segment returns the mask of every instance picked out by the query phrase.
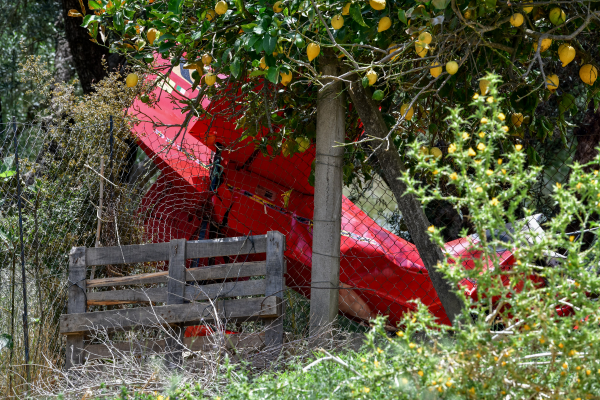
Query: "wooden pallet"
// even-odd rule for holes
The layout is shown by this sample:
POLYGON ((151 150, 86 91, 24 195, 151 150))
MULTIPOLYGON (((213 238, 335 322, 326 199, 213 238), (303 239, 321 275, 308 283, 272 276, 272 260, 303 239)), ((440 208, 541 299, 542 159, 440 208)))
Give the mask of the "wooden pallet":
MULTIPOLYGON (((111 352, 101 345, 89 345, 84 348, 84 338, 87 333, 100 327, 108 332, 146 327, 171 326, 177 333, 177 337, 145 344, 143 348, 149 351, 158 349, 169 354, 170 362, 181 362, 184 326, 217 320, 238 321, 263 320, 267 326, 263 335, 255 335, 246 342, 256 346, 258 337, 267 346, 281 345, 283 341, 283 326, 282 321, 285 262, 284 258, 285 238, 280 232, 272 231, 265 235, 197 241, 178 239, 165 243, 94 248, 74 247, 70 253, 68 313, 60 317, 60 333, 67 335, 66 368, 80 364, 86 359, 101 358, 111 352), (86 280, 87 268, 93 266, 165 261, 169 261, 169 271, 112 278, 86 280), (240 262, 204 267, 186 269, 186 259, 244 255, 266 253, 266 261, 254 262, 240 262), (138 303, 141 307, 93 312, 86 312, 89 305, 117 305, 138 303), (162 283, 168 286, 143 289, 120 288, 112 291, 92 292, 88 288, 109 287, 121 287, 162 283), (202 281, 213 281, 230 279, 226 282, 198 285, 192 284, 202 281), (250 278, 264 275, 264 279, 238 280, 230 281, 234 278, 250 278)), ((228 342, 241 344, 245 339, 240 336, 228 342)), ((130 344, 122 342, 117 348, 127 349, 130 344)))

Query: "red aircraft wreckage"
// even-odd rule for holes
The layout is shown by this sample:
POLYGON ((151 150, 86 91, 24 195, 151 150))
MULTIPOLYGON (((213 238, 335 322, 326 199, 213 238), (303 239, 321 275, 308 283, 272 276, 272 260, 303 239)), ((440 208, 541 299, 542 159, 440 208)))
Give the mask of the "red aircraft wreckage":
MULTIPOLYGON (((262 234, 276 229, 286 235, 287 286, 306 296, 310 296, 313 201, 314 190, 308 180, 315 153, 314 145, 304 152, 287 157, 280 155, 270 158, 264 157, 240 139, 243 132, 224 117, 220 117, 230 105, 225 103, 211 103, 211 99, 203 98, 202 107, 215 117, 204 119, 192 118, 184 135, 178 126, 186 117, 178 111, 173 98, 183 100, 195 97, 199 91, 191 89, 193 81, 188 70, 175 66, 165 82, 153 90, 159 101, 151 107, 137 99, 129 111, 143 121, 133 129, 140 146, 161 170, 161 175, 144 197, 139 210, 144 216, 145 231, 149 240, 157 242, 180 238, 192 240, 262 234)), ((389 323, 395 326, 404 312, 417 308, 411 300, 420 299, 442 323, 450 324, 415 246, 379 225, 347 198, 343 196, 340 280, 340 312, 351 318, 366 321, 380 314, 388 316, 389 323)), ((469 241, 477 241, 476 237, 458 239, 446 244, 445 252, 458 257, 478 257, 469 253, 469 241)), ((477 296, 477 283, 465 279, 461 284, 468 295, 477 296)), ((510 250, 504 250, 501 256, 503 268, 512 265, 514 259, 510 250)), ((210 265, 215 260, 194 260, 195 265, 210 265)), ((170 62, 158 57, 157 64, 164 67, 170 62)), ((535 219, 530 226, 533 230, 541 230, 535 219)), ((472 268, 473 260, 463 262, 464 268, 472 268)), ((197 334, 207 334, 206 329, 202 329, 197 334)))

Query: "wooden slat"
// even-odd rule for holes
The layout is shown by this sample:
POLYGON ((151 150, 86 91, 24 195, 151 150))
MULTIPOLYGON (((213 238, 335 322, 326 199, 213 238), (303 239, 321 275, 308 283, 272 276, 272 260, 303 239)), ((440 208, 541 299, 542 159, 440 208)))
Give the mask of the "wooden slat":
POLYGON ((205 258, 225 256, 230 256, 261 253, 266 253, 266 235, 255 235, 257 236, 243 237, 225 238, 208 240, 188 241, 187 258, 205 258))
MULTIPOLYGON (((260 276, 266 274, 266 266, 265 261, 258 261, 256 262, 249 262, 233 263, 187 269, 186 276, 187 281, 195 281, 212 280, 241 277, 260 276)), ((87 281, 87 288, 99 287, 135 285, 163 283, 166 283, 168 278, 168 271, 135 275, 130 276, 96 279, 87 281)))
MULTIPOLYGON (((266 275, 266 281, 265 296, 274 298, 277 303, 283 307, 284 275, 285 265, 284 253, 286 244, 284 235, 276 231, 270 231, 267 235, 266 264, 267 268, 266 275)), ((265 320, 266 330, 265 342, 267 346, 277 346, 283 344, 283 318, 274 318, 276 319, 265 320)))
MULTIPOLYGON (((77 315, 85 315, 86 309, 86 263, 85 259, 86 251, 86 247, 78 247, 71 250, 69 260, 69 280, 67 312, 77 315)), ((66 368, 68 369, 75 365, 82 364, 82 353, 84 342, 84 334, 73 335, 67 338, 66 359, 66 368)))
MULTIPOLYGON (((133 329, 137 326, 153 326, 160 324, 195 323, 203 320, 209 322, 215 319, 213 306, 209 303, 191 303, 189 304, 180 304, 152 307, 134 308, 122 310, 113 310, 90 313, 70 314, 62 315, 60 319, 60 332, 64 334, 75 334, 90 331, 90 327, 101 326, 109 331, 133 329)), ((274 296, 269 297, 251 298, 217 301, 215 305, 218 311, 218 318, 229 320, 243 319, 251 320, 259 318, 274 318, 281 315, 281 305, 274 296)))
POLYGON ((108 265, 132 263, 147 262, 164 261, 169 259, 169 242, 155 243, 140 245, 135 245, 117 246, 93 248, 88 248, 86 252, 86 262, 88 266, 101 265, 108 265))
MULTIPOLYGON (((88 360, 101 359, 111 359, 134 355, 140 356, 164 353, 166 346, 165 340, 148 340, 140 343, 118 342, 111 343, 110 348, 103 344, 96 344, 85 346, 85 355, 88 360)), ((229 349, 260 348, 264 342, 264 333, 258 334, 237 334, 225 335, 224 342, 224 348, 229 349)), ((202 337, 194 337, 184 338, 183 342, 186 348, 191 351, 208 351, 213 348, 214 338, 207 335, 202 337)))
MULTIPOLYGON (((170 241, 170 250, 167 289, 167 305, 184 304, 184 300, 186 281, 186 249, 187 239, 175 239, 170 241)), ((182 351, 182 341, 184 337, 184 328, 183 324, 177 324, 170 326, 173 330, 173 334, 168 336, 166 340, 166 346, 168 353, 166 359, 167 367, 171 368, 183 362, 182 351)))
MULTIPOLYGON (((266 283, 264 279, 256 280, 229 282, 197 286, 186 286, 183 298, 184 300, 195 301, 210 299, 244 296, 259 295, 264 295, 265 291, 266 283)), ((148 289, 129 289, 88 293, 87 298, 87 305, 110 305, 144 303, 163 303, 167 302, 167 288, 150 288, 148 289)))

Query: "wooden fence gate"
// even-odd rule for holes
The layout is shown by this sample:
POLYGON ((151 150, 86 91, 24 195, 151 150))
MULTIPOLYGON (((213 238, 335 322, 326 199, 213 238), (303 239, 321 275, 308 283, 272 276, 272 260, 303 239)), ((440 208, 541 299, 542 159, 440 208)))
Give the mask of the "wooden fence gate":
MULTIPOLYGON (((197 241, 178 239, 163 243, 93 248, 75 247, 70 252, 68 314, 61 315, 59 331, 67 336, 66 367, 82 364, 86 353, 98 358, 109 353, 100 344, 84 346, 85 334, 99 326, 108 331, 127 330, 142 326, 168 325, 175 328, 176 336, 147 344, 145 348, 150 350, 158 348, 165 350, 172 361, 181 361, 184 326, 213 321, 217 318, 227 321, 264 320, 266 327, 264 334, 260 337, 266 346, 282 345, 283 339, 283 298, 285 263, 284 257, 285 237, 280 232, 272 231, 265 235, 197 241), (165 261, 169 261, 169 271, 112 278, 86 280, 87 267, 93 266, 165 261), (190 259, 245 255, 266 252, 266 261, 250 262, 240 262, 186 269, 186 260, 190 259), (167 303, 161 306, 152 306, 93 312, 86 312, 88 305, 118 305, 135 303, 167 303), (125 289, 97 292, 87 291, 91 288, 153 284, 166 283, 167 287, 155 287, 142 290, 125 289), (197 285, 188 283, 216 281, 222 282, 197 285), (237 280, 264 275, 264 279, 237 280)), ((241 337, 237 335, 230 335, 239 341, 241 337)))

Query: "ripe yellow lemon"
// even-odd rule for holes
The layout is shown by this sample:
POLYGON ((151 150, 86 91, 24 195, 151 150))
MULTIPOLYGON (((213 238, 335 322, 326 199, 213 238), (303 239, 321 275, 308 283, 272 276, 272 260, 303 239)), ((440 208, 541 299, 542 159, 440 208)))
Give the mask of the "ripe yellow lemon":
MULTIPOLYGON (((542 40, 540 52, 543 52, 549 49, 552 43, 552 39, 546 38, 542 40)), ((534 51, 537 51, 537 46, 538 48, 537 41, 538 40, 536 40, 533 45, 534 51)))
POLYGON ((432 40, 432 35, 428 32, 423 32, 419 35, 418 40, 420 42, 426 44, 430 44, 432 40))
POLYGON ((430 154, 429 150, 426 146, 422 146, 420 149, 420 153, 425 156, 429 155, 430 154))
POLYGON ((439 159, 441 158, 443 154, 441 150, 442 149, 436 148, 438 147, 434 147, 430 149, 429 154, 433 156, 434 158, 439 159))
POLYGON ((479 86, 480 90, 482 96, 487 94, 489 89, 489 85, 490 83, 489 81, 485 79, 481 79, 479 82, 479 86))
POLYGON ((391 27, 392 23, 391 19, 389 17, 385 16, 380 19, 378 25, 378 32, 382 32, 387 30, 391 27))
POLYGON ((147 39, 151 46, 153 43, 159 35, 159 31, 157 29, 153 28, 152 28, 148 30, 147 35, 147 39))
POLYGON ((259 68, 263 70, 267 70, 268 68, 268 66, 266 64, 266 60, 264 56, 260 59, 259 68))
POLYGON ((438 62, 433 62, 431 65, 430 70, 429 70, 431 75, 435 78, 436 78, 443 72, 441 64, 438 62))
POLYGON ((587 64, 582 66, 579 72, 580 77, 583 82, 589 85, 593 85, 596 80, 598 76, 598 73, 597 68, 590 64, 587 64))
POLYGON ((281 83, 285 86, 287 86, 292 80, 292 73, 291 71, 287 73, 281 72, 280 71, 281 79, 281 83))
MULTIPOLYGON (((525 13, 529 13, 533 10, 533 6, 523 6, 523 10, 525 13)), ((525 1, 524 3, 532 3, 532 0, 527 0, 529 1, 525 1)))
POLYGON ((216 16, 216 14, 214 10, 208 10, 205 17, 208 21, 212 21, 216 16))
POLYGON ((351 7, 351 3, 349 2, 343 6, 342 13, 342 15, 349 15, 350 7, 351 7))
POLYGON ((386 5, 386 1, 384 0, 370 0, 369 3, 372 8, 379 11, 385 9, 386 5))
POLYGON ((344 20, 341 14, 339 14, 332 17, 331 22, 332 27, 336 30, 337 30, 343 27, 344 23, 344 20))
POLYGON ((207 53, 203 55, 201 59, 203 64, 206 65, 207 65, 211 64, 212 60, 212 56, 209 54, 207 53))
POLYGON ((451 75, 452 75, 456 74, 459 68, 458 63, 454 61, 451 61, 446 64, 446 71, 451 75))
POLYGON ((274 4, 273 9, 273 11, 276 13, 281 13, 283 10, 283 6, 282 1, 278 1, 274 4))
POLYGON ((553 74, 549 75, 548 74, 546 81, 546 86, 548 89, 549 90, 553 92, 554 91, 558 88, 559 84, 559 79, 557 75, 553 74))
POLYGON ((515 27, 518 27, 522 25, 524 21, 524 18, 522 14, 518 13, 514 13, 510 18, 510 24, 515 27))
POLYGON ((549 14, 549 18, 552 23, 552 24, 557 25, 563 24, 566 20, 566 15, 564 11, 560 8, 556 7, 551 10, 549 14))
POLYGON ((425 57, 427 54, 427 49, 424 44, 419 44, 421 43, 417 42, 415 44, 415 50, 417 54, 420 57, 425 57))
POLYGON ((376 83, 378 76, 376 72, 371 69, 366 73, 366 77, 368 78, 369 86, 370 86, 376 83))
POLYGON ((209 73, 204 76, 205 83, 209 86, 213 86, 216 82, 217 77, 216 75, 212 73, 209 73))
MULTIPOLYGON (((395 52, 401 50, 401 48, 400 47, 392 48, 397 45, 394 43, 393 43, 389 45, 387 50, 388 54, 394 53, 395 52)), ((399 53, 392 58, 392 61, 396 60, 399 56, 399 53)))
POLYGON ((220 0, 216 5, 215 7, 215 11, 218 15, 222 15, 226 13, 228 9, 228 5, 224 0, 220 0))
POLYGON ((126 78, 126 86, 129 87, 134 87, 137 85, 138 81, 138 75, 134 73, 130 73, 126 78))
POLYGON ((522 114, 520 113, 514 113, 513 115, 512 113, 511 120, 512 122, 515 127, 520 127, 524 120, 524 118, 522 114))
POLYGON ((406 104, 406 103, 401 106, 400 114, 403 115, 406 113, 405 120, 409 121, 412 119, 414 112, 413 108, 411 107, 409 110, 409 104, 406 104))
POLYGON ((573 47, 568 44, 561 44, 559 47, 558 52, 559 58, 562 62, 562 66, 564 67, 574 60, 576 54, 576 50, 573 47))
POLYGON ((320 51, 320 47, 318 44, 314 43, 310 43, 307 47, 307 54, 309 61, 311 61, 317 57, 319 55, 320 51))

